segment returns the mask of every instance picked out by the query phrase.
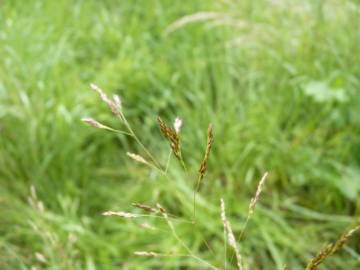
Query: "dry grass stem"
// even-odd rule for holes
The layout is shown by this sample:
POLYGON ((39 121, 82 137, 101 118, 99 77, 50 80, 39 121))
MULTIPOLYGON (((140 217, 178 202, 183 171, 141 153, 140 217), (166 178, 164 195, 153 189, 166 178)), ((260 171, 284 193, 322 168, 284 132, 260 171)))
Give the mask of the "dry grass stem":
POLYGON ((234 249, 236 258, 237 260, 237 266, 239 270, 243 270, 242 262, 242 258, 233 232, 229 221, 228 221, 226 217, 225 204, 223 199, 221 197, 220 201, 221 215, 221 219, 227 236, 227 240, 228 240, 230 246, 234 249))
POLYGON ((326 258, 338 251, 343 247, 356 232, 360 230, 360 224, 342 235, 341 236, 335 243, 329 244, 322 249, 308 264, 306 268, 306 270, 313 270, 317 269, 320 264, 324 262, 326 258))
POLYGON ((127 212, 119 211, 107 211, 102 214, 102 215, 107 216, 115 216, 131 219, 131 218, 135 218, 139 217, 139 215, 127 212))

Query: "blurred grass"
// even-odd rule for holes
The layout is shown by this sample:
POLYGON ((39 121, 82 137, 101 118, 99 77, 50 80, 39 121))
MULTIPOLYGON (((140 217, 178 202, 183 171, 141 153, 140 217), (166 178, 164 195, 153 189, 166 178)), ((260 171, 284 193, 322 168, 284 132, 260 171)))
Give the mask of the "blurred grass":
MULTIPOLYGON (((169 211, 184 215, 191 212, 191 192, 193 180, 185 177, 175 163, 171 172, 174 182, 170 182, 125 158, 125 151, 139 152, 132 141, 83 126, 80 119, 85 116, 92 116, 110 125, 119 126, 105 107, 88 88, 89 82, 95 82, 110 93, 117 93, 122 97, 126 114, 150 149, 165 161, 168 150, 156 127, 156 116, 161 115, 170 122, 178 115, 185 121, 182 132, 185 159, 195 173, 202 155, 206 137, 206 126, 211 121, 215 127, 215 144, 199 201, 199 228, 181 223, 177 225, 180 234, 195 253, 219 267, 223 265, 222 229, 219 214, 219 197, 224 196, 235 232, 240 230, 246 214, 248 202, 260 176, 266 169, 271 172, 258 209, 240 246, 253 269, 281 269, 286 262, 291 269, 303 269, 307 261, 328 241, 333 240, 359 216, 360 166, 360 94, 359 5, 357 1, 190 1, 69 1, 13 1, 0 2, 0 182, 0 269, 6 269, 98 269, 198 269, 202 266, 187 258, 145 259, 131 256, 134 250, 181 251, 175 240, 166 232, 149 232, 140 230, 137 223, 102 217, 100 213, 106 210, 130 210, 130 202, 162 203, 169 211), (189 24, 167 35, 164 30, 180 17, 202 11, 214 11, 224 15, 222 20, 210 20, 189 24), (34 185, 47 210, 41 215, 27 203, 30 185, 34 185), (45 264, 36 260, 35 252, 45 255, 45 264), (209 241, 213 252, 204 247, 202 236, 209 241)), ((328 261, 323 269, 357 269, 360 265, 360 242, 355 240, 342 253, 328 261)), ((165 229, 163 222, 152 219, 151 225, 165 229)))

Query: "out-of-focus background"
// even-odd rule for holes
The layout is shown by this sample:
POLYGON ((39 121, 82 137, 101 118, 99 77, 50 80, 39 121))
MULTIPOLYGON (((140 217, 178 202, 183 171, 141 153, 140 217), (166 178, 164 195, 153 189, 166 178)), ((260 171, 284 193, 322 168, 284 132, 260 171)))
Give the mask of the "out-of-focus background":
MULTIPOLYGON (((0 1, 0 269, 207 269, 205 265, 189 257, 146 258, 133 256, 135 250, 177 254, 184 253, 184 249, 174 238, 162 220, 151 218, 130 220, 100 215, 106 210, 141 211, 132 208, 130 203, 139 202, 153 205, 159 201, 170 213, 189 219, 192 213, 192 188, 205 147, 207 124, 214 124, 215 142, 210 157, 208 170, 198 197, 197 225, 174 220, 178 234, 196 256, 222 269, 225 264, 223 230, 220 215, 219 199, 224 196, 229 219, 235 232, 239 233, 244 223, 249 202, 263 173, 270 172, 259 202, 244 237, 239 244, 241 252, 250 269, 283 269, 285 263, 292 269, 303 269, 308 261, 327 243, 334 240, 357 221, 360 213, 360 98, 359 1, 329 0, 287 1, 283 0, 237 1, 176 1, 158 0, 140 1, 91 0, 27 1, 0 1), (183 119, 181 134, 184 159, 189 168, 189 174, 184 174, 175 159, 171 159, 169 180, 126 157, 126 151, 144 154, 132 139, 106 131, 92 128, 81 122, 81 118, 90 116, 114 128, 124 128, 89 86, 93 81, 110 95, 117 94, 122 98, 124 113, 145 145, 165 164, 170 148, 160 134, 156 121, 158 114, 171 125, 177 115, 183 119)), ((322 269, 360 269, 360 242, 357 236, 338 254, 329 258, 322 269)), ((228 269, 236 268, 228 245, 228 269)))

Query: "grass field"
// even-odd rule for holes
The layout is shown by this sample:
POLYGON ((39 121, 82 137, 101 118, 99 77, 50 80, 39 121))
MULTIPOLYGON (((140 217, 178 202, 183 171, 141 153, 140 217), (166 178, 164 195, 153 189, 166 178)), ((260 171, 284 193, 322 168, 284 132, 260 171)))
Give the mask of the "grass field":
MULTIPOLYGON (((307 263, 322 247, 359 222, 360 208, 360 7, 358 1, 344 0, 264 1, 199 0, 187 1, 154 0, 142 1, 88 0, 28 1, 12 0, 0 3, 0 269, 88 269, 209 269, 207 265, 189 256, 140 257, 133 255, 134 251, 152 251, 167 254, 184 254, 184 250, 162 219, 149 217, 130 220, 100 215, 107 210, 142 213, 130 205, 134 202, 155 205, 158 201, 170 213, 181 217, 173 221, 178 235, 195 255, 220 269, 236 269, 231 247, 227 245, 227 257, 224 252, 223 225, 220 218, 220 198, 224 197, 228 218, 237 236, 245 221, 250 200, 262 175, 269 172, 260 200, 239 247, 248 269, 289 269, 304 269, 307 263), (156 120, 158 115, 171 124, 177 116, 183 119, 181 134, 183 156, 190 172, 185 173, 172 156, 168 178, 130 159, 125 152, 146 154, 134 141, 125 136, 89 127, 80 120, 84 117, 92 117, 112 127, 123 130, 123 126, 90 88, 89 83, 96 83, 110 95, 121 95, 124 113, 146 147, 165 165, 169 152, 169 145, 161 135, 156 120), (215 138, 206 174, 197 198, 197 225, 182 221, 192 219, 193 187, 206 144, 206 131, 209 123, 213 123, 215 138), (35 187, 37 199, 31 193, 31 186, 35 187), (155 229, 141 228, 145 224, 155 229)), ((319 269, 360 269, 360 235, 354 237, 342 251, 329 258, 319 269)))

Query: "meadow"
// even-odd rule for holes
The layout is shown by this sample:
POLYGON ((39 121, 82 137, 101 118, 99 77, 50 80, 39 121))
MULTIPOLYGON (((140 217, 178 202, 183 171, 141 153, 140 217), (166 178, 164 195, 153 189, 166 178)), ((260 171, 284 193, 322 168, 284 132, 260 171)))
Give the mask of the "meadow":
MULTIPOLYGON (((307 264, 323 247, 360 222, 360 5, 356 0, 241 0, 195 0, 191 1, 151 0, 146 1, 86 0, 30 1, 13 0, 0 2, 0 269, 63 270, 164 269, 211 269, 204 261, 220 269, 237 269, 234 251, 226 241, 221 215, 220 198, 225 200, 227 217, 236 236, 240 234, 246 220, 249 204, 264 173, 269 173, 254 212, 238 245, 246 269, 305 269, 307 264), (125 130, 124 123, 115 117, 96 92, 91 90, 90 83, 94 83, 110 96, 120 95, 124 115, 147 150, 143 149, 132 137, 87 125, 81 119, 91 117, 111 128, 125 130), (186 173, 174 155, 169 156, 170 147, 158 126, 158 115, 171 127, 176 117, 182 118, 181 137, 182 157, 187 168, 186 173), (196 202, 196 223, 188 222, 193 216, 193 190, 207 143, 207 127, 212 123, 214 140, 196 202), (155 206, 158 202, 169 213, 178 236, 188 249, 178 241, 164 219, 150 215, 143 216, 143 209, 133 208, 132 202, 155 206), (127 156, 127 151, 148 158, 146 151, 151 152, 163 167, 169 162, 167 176, 127 156), (126 211, 142 217, 132 218, 104 216, 105 211, 126 211), (167 256, 135 256, 138 251, 155 252, 167 256), (202 260, 180 255, 189 252, 202 260)), ((356 234, 341 251, 326 259, 319 269, 360 269, 360 234, 356 234)))

